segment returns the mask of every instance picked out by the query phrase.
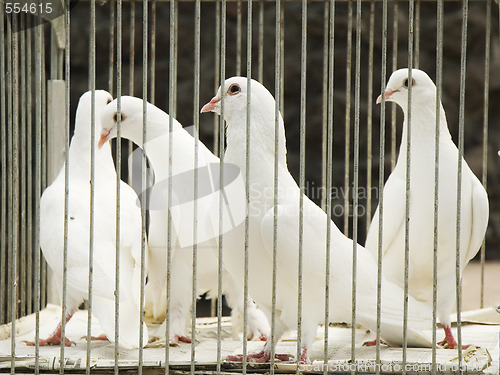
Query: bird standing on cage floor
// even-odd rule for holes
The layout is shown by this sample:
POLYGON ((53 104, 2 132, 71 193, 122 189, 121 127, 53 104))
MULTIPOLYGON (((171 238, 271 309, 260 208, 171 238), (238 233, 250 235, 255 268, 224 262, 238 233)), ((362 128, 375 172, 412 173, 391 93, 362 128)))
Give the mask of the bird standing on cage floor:
MULTIPOLYGON (((109 143, 98 151, 97 145, 100 131, 100 113, 113 98, 107 91, 96 90, 94 104, 95 115, 94 130, 95 134, 94 193, 93 270, 92 311, 110 342, 115 340, 115 275, 117 206, 116 208, 117 177, 109 143)), ((69 148, 68 163, 68 221, 66 286, 67 322, 84 299, 88 299, 89 277, 89 261, 91 201, 91 122, 92 92, 87 92, 81 96, 76 113, 75 132, 69 148)), ((120 180, 120 247, 119 330, 119 345, 125 348, 135 348, 148 342, 148 330, 144 323, 142 343, 139 336, 140 324, 141 244, 141 212, 136 204, 137 196, 130 186, 120 180)), ((58 289, 62 296, 64 268, 63 268, 65 205, 65 167, 63 166, 56 179, 43 193, 40 202, 40 243, 45 259, 54 273, 58 289)), ((61 340, 61 322, 48 339, 40 340, 40 345, 59 345, 61 340)), ((67 337, 64 344, 71 345, 67 337)), ((102 339, 101 335, 91 339, 102 339)))
MULTIPOLYGON (((171 219, 171 233, 170 303, 168 312, 170 344, 175 346, 180 342, 192 342, 185 330, 192 302, 193 274, 193 229, 196 224, 197 234, 196 242, 197 250, 196 291, 197 297, 209 291, 216 295, 218 288, 218 228, 213 229, 213 221, 217 226, 219 211, 218 206, 219 192, 212 189, 219 184, 218 170, 220 161, 202 142, 198 141, 198 165, 195 167, 195 138, 184 129, 181 124, 159 108, 150 103, 146 103, 146 141, 143 140, 144 99, 124 95, 120 100, 121 136, 132 141, 144 150, 154 173, 154 186, 139 195, 144 199, 148 195, 148 209, 150 219, 148 241, 150 252, 150 259, 145 308, 147 319, 164 321, 156 332, 166 332, 167 304, 166 305, 169 214, 171 219), (214 210, 208 211, 205 202, 210 202, 213 197, 217 203, 214 210), (194 190, 195 170, 198 169, 198 192, 194 190), (170 208, 168 194, 169 180, 172 197, 170 208), (196 199, 198 204, 196 217, 193 204, 196 199), (171 163, 169 150, 170 138, 172 142, 171 163)), ((236 284, 224 267, 222 267, 222 292, 232 310, 233 326, 233 337, 237 339, 237 318, 243 315, 243 284, 236 284)), ((248 322, 248 339, 258 340, 267 338, 270 329, 266 318, 249 296, 246 301, 248 322)), ((118 101, 114 100, 101 112, 102 130, 99 145, 103 145, 117 135, 118 101)), ((231 218, 244 219, 244 210, 231 218)), ((236 184, 236 195, 242 196, 240 187, 236 184)), ((142 185, 139 175, 138 186, 142 185)), ((224 192, 230 188, 225 185, 224 192)))
MULTIPOLYGON (((275 121, 275 100, 268 90, 255 80, 251 80, 251 87, 247 86, 247 78, 234 77, 226 80, 213 99, 202 108, 202 112, 223 113, 227 128, 226 136, 227 146, 223 161, 237 165, 246 177, 246 144, 248 136, 250 145, 248 150, 250 163, 248 186, 250 190, 249 212, 248 277, 249 292, 269 317, 274 307, 276 341, 286 332, 297 328, 298 316, 298 266, 300 198, 300 190, 287 167, 284 123, 280 113, 275 121), (246 134, 247 110, 247 98, 250 94, 250 134, 246 134), (276 286, 275 303, 273 307, 273 260, 276 262, 276 286), (275 181, 274 177, 275 161, 277 161, 277 203, 275 212, 274 205, 275 181), (278 131, 277 149, 275 151, 275 124, 278 131), (276 214, 276 238, 273 232, 276 214), (274 242, 277 259, 273 259, 274 242)), ((352 285, 353 253, 358 252, 356 272, 356 322, 375 331, 377 326, 377 265, 367 251, 342 234, 330 220, 330 241, 329 308, 331 321, 352 321, 352 285)), ((301 347, 300 363, 309 362, 308 352, 315 338, 318 324, 324 322, 327 237, 327 214, 304 194, 303 201, 302 282, 301 347)), ((397 345, 403 343, 403 290, 398 286, 382 279, 382 302, 381 335, 388 344, 397 345)), ((245 244, 245 226, 241 225, 224 235, 224 261, 235 280, 244 276, 244 264, 242 254, 245 244)), ((429 321, 421 318, 427 314, 428 307, 410 298, 408 303, 414 308, 408 318, 408 345, 430 347, 430 340, 419 330, 429 327, 429 321)), ((262 352, 248 355, 249 361, 268 362, 272 353, 271 340, 268 340, 262 352)), ((275 354, 278 360, 292 360, 293 356, 286 354, 275 354)), ((228 361, 242 361, 242 355, 228 356, 228 361)))
MULTIPOLYGON (((397 103, 403 109, 404 119, 401 146, 396 165, 384 186, 382 247, 383 271, 386 278, 400 285, 404 285, 406 175, 407 155, 408 114, 411 113, 410 148, 409 227, 409 253, 408 286, 410 295, 432 306, 433 296, 434 219, 436 132, 436 86, 426 73, 414 68, 410 79, 408 69, 399 69, 391 75, 384 93, 385 100, 397 103), (411 86, 411 112, 408 107, 408 93, 411 86)), ((487 227, 489 212, 488 196, 483 186, 462 157, 460 209, 460 241, 457 245, 457 178, 459 154, 449 132, 443 106, 439 102, 439 158, 437 246, 437 312, 446 337, 438 344, 448 348, 455 348, 457 344, 450 329, 450 315, 456 298, 456 252, 458 246, 460 261, 460 278, 465 267, 480 249, 487 227)), ((379 231, 379 208, 376 209, 367 237, 366 246, 377 258, 379 231)), ((383 96, 378 96, 377 103, 381 102, 383 96)))

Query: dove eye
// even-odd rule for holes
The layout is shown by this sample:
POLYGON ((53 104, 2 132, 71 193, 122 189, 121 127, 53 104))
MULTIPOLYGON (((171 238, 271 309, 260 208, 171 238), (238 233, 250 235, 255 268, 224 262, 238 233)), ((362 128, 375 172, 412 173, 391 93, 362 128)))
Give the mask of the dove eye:
MULTIPOLYGON (((113 119, 115 123, 118 122, 118 112, 115 112, 113 116, 113 119)), ((121 114, 121 121, 123 122, 125 120, 126 116, 122 113, 121 114)))
POLYGON ((237 84, 233 84, 229 87, 228 91, 229 95, 234 95, 238 94, 241 90, 240 86, 237 84))
MULTIPOLYGON (((409 86, 409 80, 410 79, 406 78, 403 83, 404 87, 408 88, 409 86)), ((411 86, 414 86, 415 84, 415 80, 412 78, 411 86)))

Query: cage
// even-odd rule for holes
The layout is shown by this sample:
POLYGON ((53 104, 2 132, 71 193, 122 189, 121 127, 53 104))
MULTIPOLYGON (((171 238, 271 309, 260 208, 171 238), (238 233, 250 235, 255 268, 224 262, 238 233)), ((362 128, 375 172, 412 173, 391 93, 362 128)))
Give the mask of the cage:
MULTIPOLYGON (((0 369, 9 372, 191 372, 440 373, 498 373, 500 364, 498 293, 498 181, 495 169, 500 138, 494 125, 499 119, 498 105, 500 84, 496 73, 500 68, 500 7, 492 0, 457 1, 319 0, 190 0, 26 1, 1 3, 0 48, 1 197, 0 369), (262 83, 272 94, 284 119, 288 167, 301 192, 297 245, 302 266, 308 255, 303 238, 304 224, 303 203, 306 196, 327 212, 327 220, 314 224, 328 228, 335 225, 356 244, 348 251, 353 257, 352 273, 356 274, 357 244, 363 245, 386 182, 398 159, 403 117, 396 104, 382 101, 382 109, 375 105, 377 95, 384 92, 391 73, 401 67, 425 70, 436 84, 438 97, 443 103, 451 136, 458 148, 457 171, 463 157, 487 190, 490 206, 488 227, 481 249, 462 274, 458 270, 452 288, 458 304, 453 320, 459 348, 444 350, 437 345, 441 334, 434 297, 430 347, 423 349, 408 346, 408 309, 401 310, 403 336, 401 345, 390 347, 381 342, 381 274, 387 267, 380 256, 377 260, 376 328, 368 331, 357 323, 356 286, 360 275, 349 280, 353 293, 347 302, 353 313, 349 321, 330 322, 332 312, 326 307, 310 352, 311 363, 287 363, 274 359, 275 349, 300 357, 304 290, 291 298, 297 300, 297 324, 271 351, 270 363, 257 363, 244 355, 242 364, 224 360, 229 355, 258 351, 264 344, 249 340, 248 305, 242 308, 243 331, 237 340, 231 336, 232 320, 223 302, 223 234, 217 235, 217 267, 213 270, 217 283, 210 306, 198 300, 198 253, 204 249, 195 241, 188 246, 193 267, 186 276, 192 307, 187 313, 191 344, 170 341, 170 312, 166 313, 166 327, 148 323, 148 329, 158 328, 160 338, 132 349, 122 348, 118 334, 111 343, 82 339, 103 331, 99 320, 91 316, 96 303, 91 296, 67 323, 63 321, 71 307, 67 269, 60 275, 50 269, 40 248, 40 226, 49 224, 40 217, 40 197, 61 172, 65 178, 64 195, 69 197, 71 161, 69 147, 75 133, 76 107, 83 92, 104 89, 118 99, 117 122, 125 122, 126 95, 138 97, 144 105, 143 128, 152 114, 146 102, 156 105, 171 116, 166 122, 172 135, 173 117, 222 159, 227 145, 223 116, 200 115, 200 108, 214 96, 224 77, 245 76, 262 83), (44 346, 39 344, 62 319, 62 340, 68 336, 76 345, 44 346), (375 347, 364 347, 363 342, 377 338, 375 347), (463 351, 461 344, 474 344, 463 351)), ((154 161, 124 137, 118 141, 113 141, 113 158, 118 178, 129 183, 140 194, 159 177, 148 173, 154 161)), ((141 204, 140 289, 140 324, 145 320, 145 287, 150 278, 145 261, 153 218, 143 198, 141 204)), ((85 277, 93 280, 95 251, 100 245, 94 243, 95 192, 81 201, 88 202, 90 219, 85 277)), ((248 258, 251 254, 249 224, 245 225, 241 257, 246 259, 242 292, 247 299, 249 292, 248 258)), ((118 307, 123 299, 118 275, 111 299, 114 324, 124 318, 118 307)), ((275 301, 269 306, 270 330, 268 339, 275 343, 280 339, 275 301)), ((90 189, 94 191, 98 132, 92 130, 89 141, 92 158, 90 189)), ((61 261, 67 262, 70 218, 66 197, 61 261)), ((272 246, 272 285, 266 285, 276 298, 276 244, 272 246)), ((99 119, 96 102, 91 102, 89 124, 93 130, 99 119)), ((164 265, 168 278, 172 272, 171 250, 175 245, 167 238, 168 257, 164 265)), ((437 258, 438 221, 434 221, 434 254, 437 258)), ((87 295, 98 293, 101 286, 94 278, 87 295)), ((190 183, 200 184, 201 172, 195 167, 190 183)), ((240 149, 243 160, 251 159, 248 143, 240 149)), ((296 271, 298 285, 304 284, 301 265, 296 271)), ((408 274, 403 283, 404 301, 408 299, 408 274)), ((199 223, 197 202, 192 208, 194 222, 199 223)), ((334 242, 326 238, 327 261, 334 242)), ((279 183, 273 163, 274 195, 279 183)), ((411 250, 408 241, 404 247, 407 262, 411 250)), ((169 306, 171 290, 167 289, 164 304, 169 306)), ((275 239, 280 220, 272 222, 275 239)), ((113 226, 121 220, 118 207, 113 226)), ((226 169, 219 170, 219 187, 226 169)), ((120 208, 121 194, 116 193, 116 205, 120 208)), ((437 265, 428 264, 437 278, 437 265)), ((458 207, 455 213, 458 221, 463 214, 458 207)), ((120 275, 120 262, 113 273, 120 275)), ((460 269, 459 254, 454 264, 460 269)))

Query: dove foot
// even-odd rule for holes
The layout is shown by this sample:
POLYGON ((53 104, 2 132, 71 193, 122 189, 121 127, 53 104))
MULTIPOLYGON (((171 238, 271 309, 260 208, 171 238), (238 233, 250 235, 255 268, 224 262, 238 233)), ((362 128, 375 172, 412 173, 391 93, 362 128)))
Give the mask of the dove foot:
MULTIPOLYGON (((109 341, 107 336, 104 334, 102 334, 98 336, 90 336, 90 340, 93 341, 109 341)), ((84 336, 80 338, 87 340, 88 338, 88 336, 84 336)))
POLYGON ((442 341, 437 344, 447 349, 454 349, 457 345, 457 344, 451 331, 451 330, 450 326, 444 324, 443 328, 445 332, 445 339, 442 341))
MULTIPOLYGON (((39 346, 47 346, 52 345, 56 346, 61 344, 61 336, 58 337, 54 335, 53 335, 48 338, 39 340, 39 346)), ((74 342, 69 340, 66 337, 64 342, 65 346, 77 345, 74 342)), ((23 342, 28 346, 35 346, 37 342, 25 341, 23 342)))
MULTIPOLYGON (((375 340, 368 341, 362 344, 364 345, 361 346, 373 347, 371 346, 376 346, 377 342, 376 338, 375 340)), ((389 346, 387 344, 387 343, 382 340, 380 340, 380 344, 385 345, 389 346)))
POLYGON ((300 363, 298 363, 304 365, 308 364, 311 364, 311 362, 309 358, 308 357, 307 352, 307 348, 303 347, 303 349, 301 355, 300 363))
MULTIPOLYGON (((264 363, 269 362, 270 358, 270 354, 263 351, 262 352, 247 355, 247 359, 249 362, 264 363)), ((287 354, 275 354, 275 359, 280 361, 285 362, 293 361, 294 359, 293 355, 287 354)), ((243 362, 243 355, 230 355, 224 360, 231 362, 243 362)))
POLYGON ((264 342, 268 340, 268 336, 262 333, 261 334, 257 336, 255 335, 250 336, 246 339, 249 341, 264 341, 264 342))
MULTIPOLYGON (((457 343, 451 331, 451 330, 450 326, 445 325, 443 328, 445 332, 445 339, 437 344, 439 345, 446 349, 454 349, 457 347, 457 343)), ((462 345, 462 346, 463 351, 464 350, 471 346, 469 345, 462 345)))
POLYGON ((170 343, 172 345, 178 345, 180 341, 181 342, 187 343, 191 343, 191 338, 187 336, 181 335, 176 335, 171 338, 170 343))

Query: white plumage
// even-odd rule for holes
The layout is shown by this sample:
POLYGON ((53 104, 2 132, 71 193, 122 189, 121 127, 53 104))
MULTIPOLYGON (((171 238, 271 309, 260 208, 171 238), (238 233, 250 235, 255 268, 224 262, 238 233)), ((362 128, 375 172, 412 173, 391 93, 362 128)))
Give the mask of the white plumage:
MULTIPOLYGON (((143 143, 143 99, 125 96, 121 98, 121 136, 129 139, 145 150, 154 172, 155 184, 152 191, 149 210, 150 220, 148 241, 150 250, 150 262, 148 280, 146 287, 146 314, 156 319, 163 319, 166 311, 167 244, 168 226, 168 214, 172 215, 173 226, 172 239, 170 317, 169 331, 171 342, 191 341, 186 332, 186 322, 189 317, 192 298, 193 231, 194 223, 198 224, 197 279, 197 294, 201 295, 208 291, 217 292, 218 276, 217 242, 215 238, 218 234, 218 208, 210 211, 211 194, 219 178, 209 178, 213 166, 219 166, 219 160, 202 142, 198 143, 199 151, 198 168, 199 174, 198 205, 198 218, 194 222, 192 206, 185 202, 194 197, 195 139, 173 118, 172 131, 169 132, 169 115, 150 103, 147 103, 146 139, 143 143), (173 200, 171 210, 168 209, 169 145, 169 137, 172 137, 172 188, 173 200)), ((224 268, 222 275, 223 292, 233 310, 233 314, 241 314, 243 310, 243 289, 233 281, 224 268)), ((268 334, 270 328, 265 318, 249 298, 246 303, 248 308, 249 336, 257 339, 268 334)), ((117 128, 116 124, 117 102, 116 99, 104 109, 102 116, 102 129, 101 144, 116 136, 117 128)), ((219 194, 212 194, 217 206, 219 194)), ((158 332, 165 332, 164 325, 158 332)))
MULTIPOLYGON (((274 204, 275 119, 275 99, 260 83, 251 80, 250 134, 250 177, 249 268, 249 292, 264 311, 270 314, 272 306, 272 271, 274 204)), ((276 337, 280 338, 286 331, 297 329, 298 261, 299 227, 299 204, 300 190, 287 168, 284 124, 280 114, 279 118, 278 167, 277 246, 276 303, 276 337)), ((303 262, 302 361, 308 361, 307 352, 315 337, 318 323, 324 322, 326 236, 327 214, 304 195, 303 216, 303 262)), ((238 165, 244 176, 246 163, 245 157, 247 98, 249 91, 246 77, 233 77, 225 81, 223 92, 219 89, 216 96, 202 108, 202 112, 212 111, 221 114, 221 98, 224 97, 224 117, 227 127, 227 147, 224 161, 238 165)), ((329 308, 331 321, 350 321, 352 312, 351 297, 353 242, 342 234, 332 221, 331 223, 330 303, 329 308)), ((372 257, 363 247, 358 245, 357 282, 357 322, 375 331, 376 323, 377 266, 372 257)), ((382 321, 381 326, 382 337, 389 343, 397 345, 403 342, 403 290, 397 286, 383 279, 382 321)), ((241 278, 243 274, 244 225, 240 226, 224 236, 224 260, 234 278, 241 278)), ((413 313, 409 317, 408 344, 412 346, 429 346, 430 342, 418 329, 429 328, 428 321, 421 319, 419 311, 428 311, 426 307, 410 298, 413 313)), ((266 361, 270 358, 271 344, 270 339, 261 353, 249 356, 256 361, 266 361)), ((230 360, 240 358, 230 356, 230 360)), ((277 356, 282 359, 287 356, 277 356)))
MULTIPOLYGON (((95 91, 95 122, 94 219, 93 286, 93 313, 97 318, 108 339, 114 342, 115 336, 115 302, 114 298, 115 284, 116 220, 116 173, 109 144, 98 150, 97 143, 100 130, 100 113, 113 98, 107 91, 95 91)), ((81 302, 88 297, 90 224, 91 168, 91 92, 86 92, 80 99, 76 113, 75 132, 69 148, 69 182, 68 203, 69 207, 67 261, 67 292, 68 320, 81 302)), ((131 187, 120 181, 121 206, 120 237, 120 312, 119 344, 127 349, 140 346, 139 332, 140 324, 139 304, 141 253, 141 220, 140 209, 136 204, 137 196, 131 187)), ((40 242, 44 256, 54 273, 59 292, 62 290, 64 234, 65 168, 63 167, 55 180, 44 192, 40 204, 40 242)), ((60 334, 60 326, 56 332, 44 344, 52 343, 56 344, 60 334)), ((148 330, 144 324, 143 346, 148 342, 148 330)))
MULTIPOLYGON (((409 245, 409 292, 414 298, 432 305, 433 281, 433 243, 435 172, 436 86, 424 71, 413 69, 410 82, 408 69, 401 69, 394 72, 389 79, 385 93, 385 100, 397 103, 402 109, 405 116, 400 151, 396 165, 384 186, 383 219, 383 272, 388 279, 399 285, 404 285, 405 213, 406 190, 405 186, 407 150, 408 86, 412 86, 411 105, 411 135, 409 245)), ((448 129, 444 110, 440 102, 438 221, 437 311, 447 337, 440 344, 453 348, 456 344, 450 329, 450 314, 455 302, 456 264, 457 188, 458 150, 453 142, 448 129)), ((488 198, 485 189, 462 158, 460 237, 460 276, 467 264, 479 250, 485 234, 488 220, 488 198)), ((366 246, 376 257, 379 232, 379 209, 376 210, 366 241, 366 246)))

